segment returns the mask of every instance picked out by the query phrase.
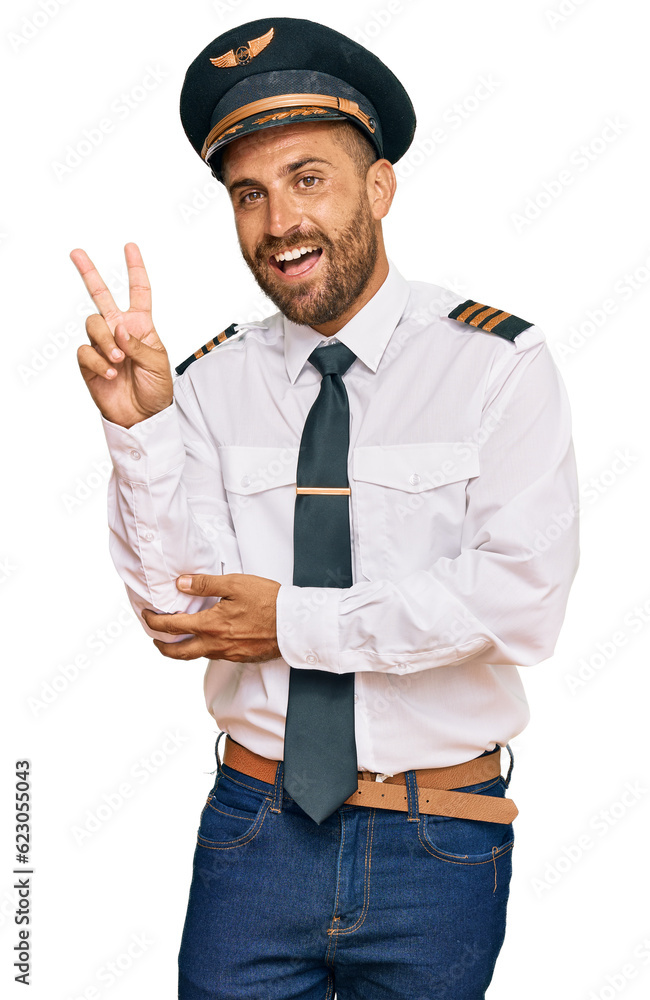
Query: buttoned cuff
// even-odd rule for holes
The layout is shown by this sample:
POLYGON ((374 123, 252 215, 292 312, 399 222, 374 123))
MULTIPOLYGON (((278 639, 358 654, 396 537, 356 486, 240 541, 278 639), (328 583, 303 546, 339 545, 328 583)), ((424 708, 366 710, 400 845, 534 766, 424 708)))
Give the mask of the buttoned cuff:
POLYGON ((341 669, 338 638, 338 615, 340 598, 343 591, 337 588, 316 588, 281 585, 276 598, 277 640, 282 656, 289 665, 296 668, 317 669, 340 673, 341 669))
POLYGON ((102 422, 111 458, 116 474, 120 479, 133 483, 145 483, 164 476, 185 462, 185 452, 176 405, 173 401, 167 408, 127 429, 102 417, 102 422))

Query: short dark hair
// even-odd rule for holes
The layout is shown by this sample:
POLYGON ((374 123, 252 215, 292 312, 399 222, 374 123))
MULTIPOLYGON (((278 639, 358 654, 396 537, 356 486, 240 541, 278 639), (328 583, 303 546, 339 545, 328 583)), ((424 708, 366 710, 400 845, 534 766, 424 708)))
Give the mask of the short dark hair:
POLYGON ((378 154, 371 142, 364 136, 358 128, 348 121, 332 122, 335 126, 334 133, 335 139, 344 149, 354 162, 360 177, 365 178, 370 165, 378 160, 378 154))

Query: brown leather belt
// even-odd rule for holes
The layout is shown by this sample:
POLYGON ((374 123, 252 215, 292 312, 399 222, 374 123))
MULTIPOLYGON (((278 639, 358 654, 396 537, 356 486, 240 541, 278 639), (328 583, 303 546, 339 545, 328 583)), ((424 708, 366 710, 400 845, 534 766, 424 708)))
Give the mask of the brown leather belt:
MULTIPOLYGON (((512 799, 451 790, 497 778, 501 773, 500 750, 487 756, 478 757, 458 765, 427 769, 415 769, 418 789, 419 813, 508 824, 513 821, 519 811, 512 799)), ((408 811, 405 773, 401 772, 378 781, 375 772, 358 772, 358 789, 343 804, 408 811)), ((278 762, 254 753, 235 741, 228 735, 225 742, 223 763, 236 770, 270 784, 274 784, 278 762)))

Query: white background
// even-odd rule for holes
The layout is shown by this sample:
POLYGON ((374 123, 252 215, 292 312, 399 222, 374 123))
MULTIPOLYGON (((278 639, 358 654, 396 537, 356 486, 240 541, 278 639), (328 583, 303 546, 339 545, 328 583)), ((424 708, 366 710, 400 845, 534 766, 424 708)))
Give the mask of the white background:
POLYGON ((199 813, 213 779, 215 724, 202 703, 203 660, 185 664, 162 658, 126 609, 124 591, 108 557, 105 512, 107 457, 100 422, 77 370, 75 349, 85 339, 84 318, 93 308, 68 254, 75 247, 85 247, 126 308, 123 243, 139 243, 154 291, 154 320, 175 365, 231 322, 264 315, 265 304, 239 255, 226 196, 187 142, 177 113, 185 69, 212 37, 260 15, 312 16, 364 42, 389 64, 408 88, 418 112, 418 141, 398 171, 402 182, 386 229, 390 256, 406 277, 445 285, 534 321, 545 330, 571 398, 582 492, 582 561, 555 656, 523 671, 533 722, 514 742, 517 760, 511 792, 520 807, 507 936, 489 996, 494 1000, 647 998, 650 982, 647 845, 650 798, 647 743, 650 586, 647 579, 648 397, 647 311, 650 305, 650 239, 648 235, 648 95, 646 7, 638 0, 385 1, 299 6, 255 0, 66 0, 20 0, 2 9, 3 172, 0 253, 3 276, 3 505, 1 558, 3 677, 0 872, 0 980, 14 998, 25 994, 13 981, 13 762, 29 757, 33 773, 32 999, 172 997, 199 813), (82 139, 107 118, 112 127, 89 152, 82 139), (145 935, 143 954, 130 960, 135 935, 145 935), (123 968, 111 983, 105 968, 112 960, 123 968), (105 819, 80 835, 97 809, 105 819))

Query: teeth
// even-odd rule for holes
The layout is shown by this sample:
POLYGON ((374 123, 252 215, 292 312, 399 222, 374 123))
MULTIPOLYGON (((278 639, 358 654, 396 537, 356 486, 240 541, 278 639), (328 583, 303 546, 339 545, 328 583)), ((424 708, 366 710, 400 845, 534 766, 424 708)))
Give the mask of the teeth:
POLYGON ((285 251, 274 255, 277 262, 294 259, 297 259, 301 256, 312 252, 318 248, 312 247, 304 247, 303 247, 285 251))

